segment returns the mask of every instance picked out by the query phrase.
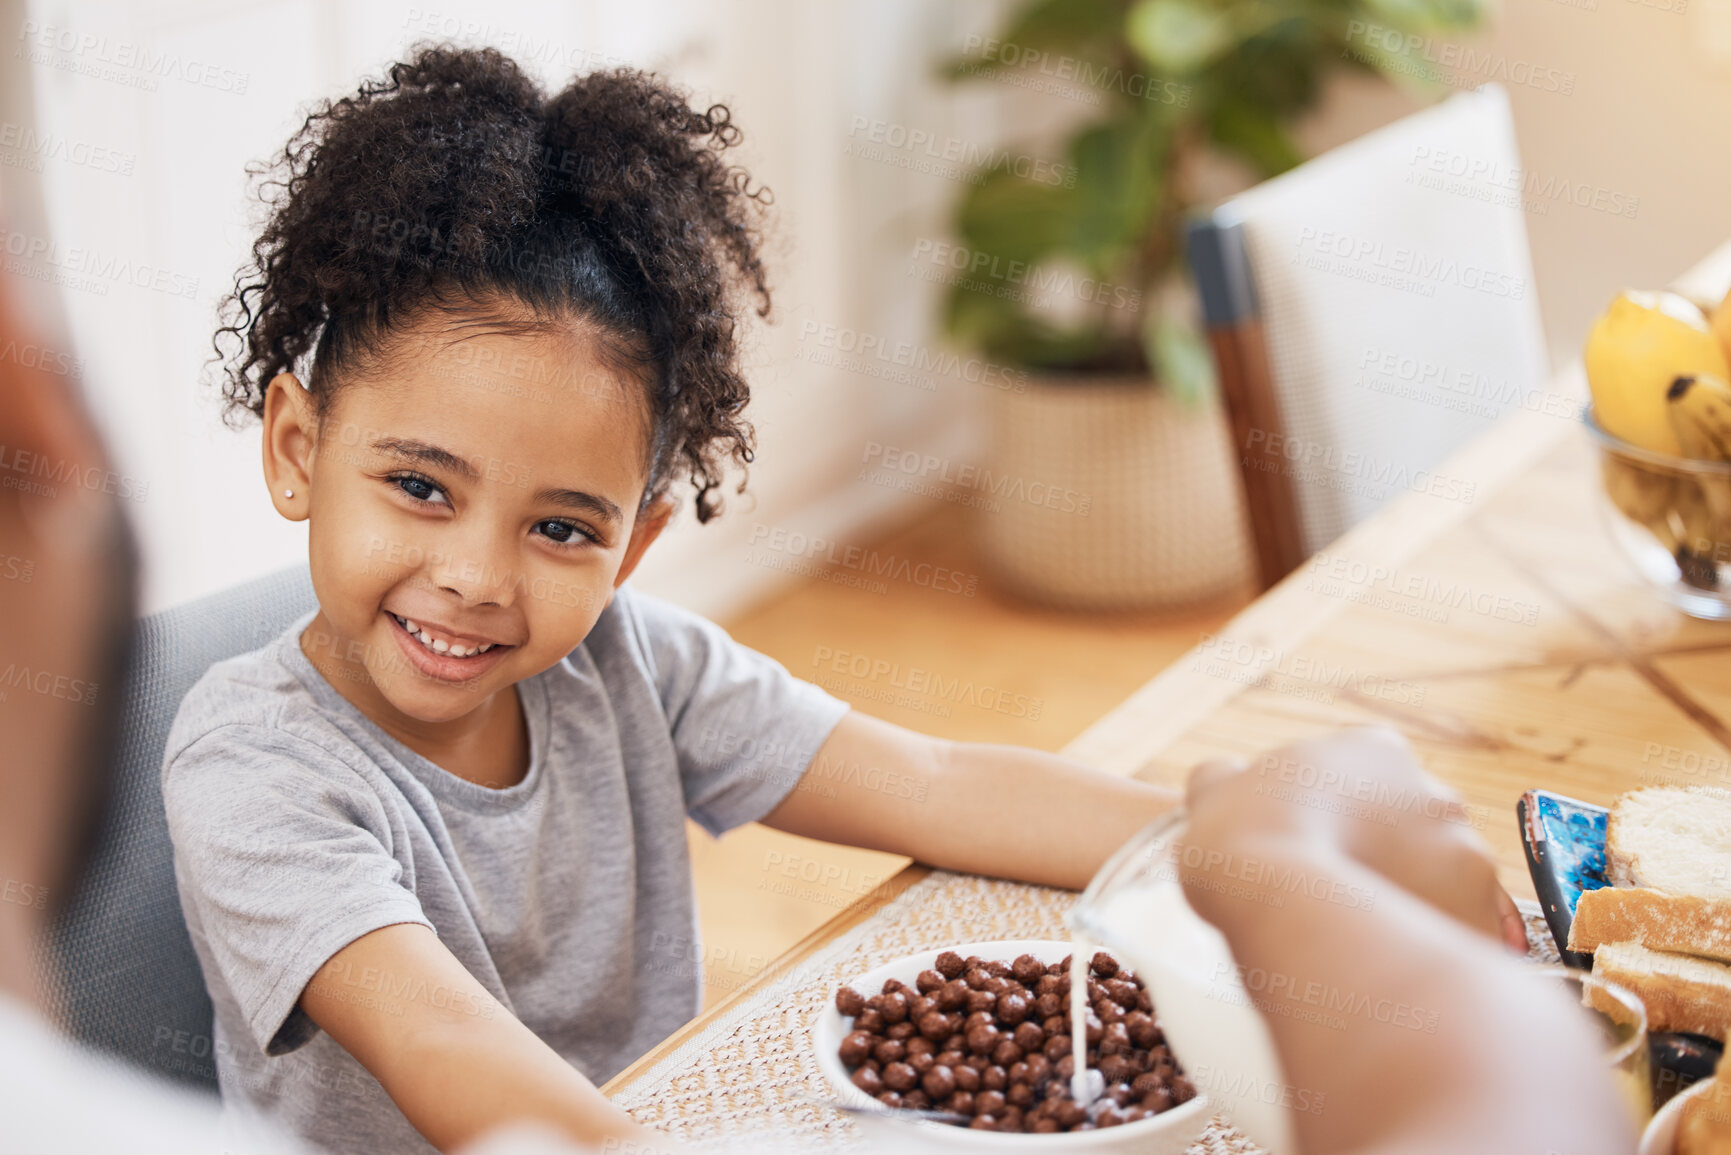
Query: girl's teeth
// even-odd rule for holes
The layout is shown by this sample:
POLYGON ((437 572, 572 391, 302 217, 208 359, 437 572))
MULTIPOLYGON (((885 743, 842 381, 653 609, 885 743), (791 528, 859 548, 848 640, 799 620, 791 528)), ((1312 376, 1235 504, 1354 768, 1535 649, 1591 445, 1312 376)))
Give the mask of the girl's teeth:
POLYGON ((435 639, 413 621, 399 616, 397 619, 404 629, 425 646, 437 653, 463 658, 486 652, 494 647, 495 643, 486 643, 471 647, 450 643, 440 639, 435 639))

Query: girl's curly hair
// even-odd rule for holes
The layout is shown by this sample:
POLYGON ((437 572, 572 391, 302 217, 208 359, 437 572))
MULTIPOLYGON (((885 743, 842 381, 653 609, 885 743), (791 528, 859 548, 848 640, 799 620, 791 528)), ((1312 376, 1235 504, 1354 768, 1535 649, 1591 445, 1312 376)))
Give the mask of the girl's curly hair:
POLYGON ((752 458, 752 429, 742 416, 750 391, 738 368, 737 307, 741 294, 754 298, 759 316, 768 317, 771 304, 757 229, 770 196, 723 156, 742 137, 724 105, 695 112, 683 94, 648 74, 624 68, 581 76, 551 99, 510 59, 496 50, 427 46, 351 95, 314 109, 271 167, 255 171, 270 217, 224 306, 215 344, 229 420, 262 414, 266 389, 275 374, 302 368, 321 417, 328 409, 341 370, 382 349, 391 330, 436 307, 456 312, 504 293, 545 317, 567 315, 588 323, 604 336, 607 355, 644 380, 652 419, 648 500, 681 474, 691 478, 700 522, 715 516, 728 459, 743 468, 752 458))

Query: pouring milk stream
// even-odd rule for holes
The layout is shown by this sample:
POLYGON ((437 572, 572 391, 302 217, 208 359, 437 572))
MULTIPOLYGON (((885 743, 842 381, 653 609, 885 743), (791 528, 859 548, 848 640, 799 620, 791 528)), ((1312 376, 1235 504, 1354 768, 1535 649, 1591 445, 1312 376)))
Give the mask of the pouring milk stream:
POLYGON ((1118 851, 1094 879, 1069 916, 1074 947, 1071 991, 1075 1062, 1071 1091, 1086 1107, 1102 1093, 1104 1081, 1098 1070, 1085 1069, 1083 1033, 1090 1016, 1085 994, 1087 966, 1096 948, 1106 949, 1128 964, 1146 985, 1172 1053, 1193 1084, 1242 1131, 1274 1155, 1288 1155, 1295 1150, 1286 1082, 1267 1027, 1239 978, 1240 973, 1224 937, 1190 908, 1179 881, 1177 855, 1183 851, 1183 814, 1180 810, 1153 823, 1118 851))

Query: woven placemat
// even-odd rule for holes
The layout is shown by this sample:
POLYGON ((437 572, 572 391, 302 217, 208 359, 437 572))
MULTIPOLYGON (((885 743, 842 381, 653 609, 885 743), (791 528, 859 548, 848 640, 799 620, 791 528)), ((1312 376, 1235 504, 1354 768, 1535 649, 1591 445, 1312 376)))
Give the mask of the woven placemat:
MULTIPOLYGON (((936 945, 1008 939, 1068 939, 1064 916, 1076 899, 1076 893, 939 871, 918 882, 859 925, 846 932, 736 1006, 614 1097, 638 1121, 694 1144, 733 1146, 746 1137, 777 1136, 776 1146, 805 1151, 845 1150, 862 1144, 859 1130, 845 1115, 809 1101, 834 1097, 816 1062, 810 1027, 835 990, 862 972, 936 945)), ((1262 1150, 1217 1116, 1188 1155, 1258 1155, 1262 1150)), ((1531 956, 1540 963, 1560 961, 1537 905, 1523 902, 1531 956)))

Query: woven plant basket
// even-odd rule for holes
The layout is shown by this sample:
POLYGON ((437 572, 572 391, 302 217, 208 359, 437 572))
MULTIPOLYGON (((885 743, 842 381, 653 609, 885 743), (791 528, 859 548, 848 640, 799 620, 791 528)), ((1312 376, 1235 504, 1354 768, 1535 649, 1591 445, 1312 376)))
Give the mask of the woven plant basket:
POLYGON ((1128 609, 1176 606, 1221 594, 1248 580, 1252 560, 1240 486, 1224 416, 1217 405, 1184 405, 1143 379, 1104 379, 1087 383, 1034 378, 1025 392, 995 392, 992 436, 983 480, 992 502, 976 507, 977 535, 983 555, 999 583, 1023 597, 1052 606, 1079 609, 1128 609))

